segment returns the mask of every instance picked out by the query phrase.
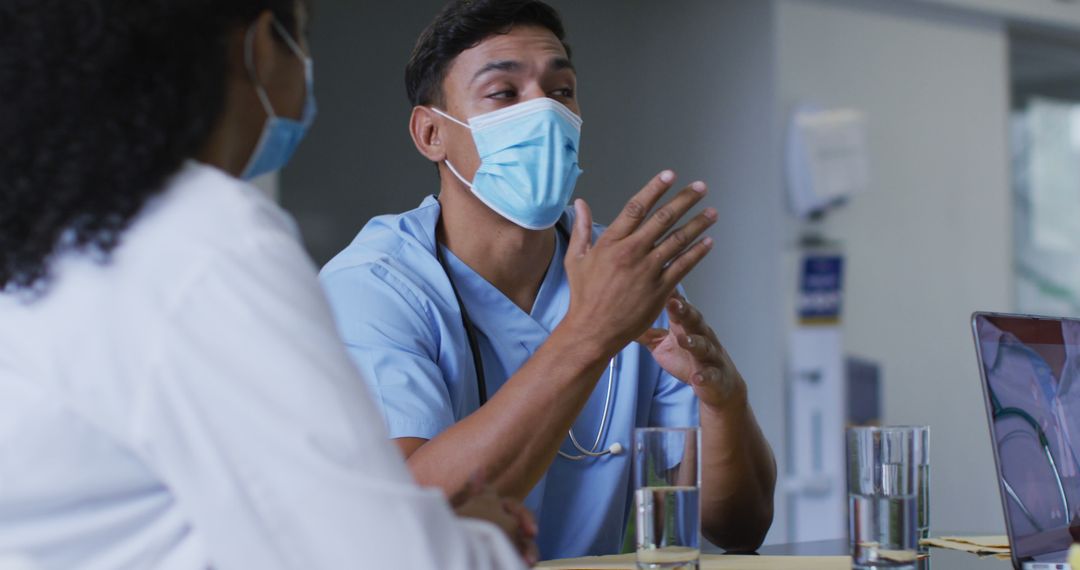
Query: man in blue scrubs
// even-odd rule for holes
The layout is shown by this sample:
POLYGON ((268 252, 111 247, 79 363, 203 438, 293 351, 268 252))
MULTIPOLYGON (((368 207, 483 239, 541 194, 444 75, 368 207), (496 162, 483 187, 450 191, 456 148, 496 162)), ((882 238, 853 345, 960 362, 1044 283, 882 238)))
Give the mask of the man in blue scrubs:
POLYGON ((320 273, 344 340, 379 402, 389 430, 419 481, 455 493, 479 470, 504 494, 525 499, 540 523, 539 544, 544 558, 619 552, 630 513, 632 486, 628 451, 634 426, 702 426, 702 529, 707 538, 728 550, 751 550, 760 545, 771 522, 776 463, 748 404, 746 384, 701 314, 678 293, 678 284, 713 246, 702 234, 717 218, 709 207, 682 226, 675 225, 707 192, 704 183, 694 182, 657 209, 675 174, 664 170, 636 194, 609 228, 593 225, 588 207, 581 199, 566 208, 578 174, 577 151, 581 121, 575 93, 577 79, 557 12, 536 0, 475 0, 452 2, 422 34, 406 70, 407 89, 414 108, 408 128, 419 152, 439 168, 438 198, 428 196, 415 211, 373 219, 320 273))

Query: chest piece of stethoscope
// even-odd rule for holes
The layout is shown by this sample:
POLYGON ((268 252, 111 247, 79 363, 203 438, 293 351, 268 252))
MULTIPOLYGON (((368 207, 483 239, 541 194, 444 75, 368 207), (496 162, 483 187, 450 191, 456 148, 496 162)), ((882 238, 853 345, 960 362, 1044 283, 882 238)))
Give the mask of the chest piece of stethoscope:
POLYGON ((573 455, 559 450, 558 455, 569 460, 578 461, 590 457, 596 458, 608 455, 621 455, 625 450, 621 443, 615 442, 605 450, 596 451, 607 430, 614 383, 615 367, 617 355, 609 362, 607 378, 607 387, 603 413, 597 435, 591 448, 587 449, 578 443, 572 425, 568 432, 569 440, 579 454, 573 455))

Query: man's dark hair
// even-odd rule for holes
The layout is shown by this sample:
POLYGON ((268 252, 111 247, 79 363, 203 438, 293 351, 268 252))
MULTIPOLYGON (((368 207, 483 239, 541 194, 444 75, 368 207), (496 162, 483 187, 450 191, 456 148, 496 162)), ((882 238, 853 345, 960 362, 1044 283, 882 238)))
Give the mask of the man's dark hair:
POLYGON ((421 34, 405 70, 406 91, 412 106, 440 103, 442 99, 442 85, 451 62, 461 53, 475 46, 493 35, 508 33, 512 27, 520 25, 532 25, 548 29, 562 42, 569 56, 570 48, 565 41, 565 31, 560 17, 555 9, 538 0, 455 0, 444 7, 435 19, 421 34))
POLYGON ((125 230, 147 199, 162 190, 169 176, 204 146, 225 106, 229 33, 255 20, 262 11, 271 10, 287 30, 297 33, 296 0, 0 0, 0 292, 29 288, 43 290, 48 280, 50 260, 68 248, 106 260, 125 230))

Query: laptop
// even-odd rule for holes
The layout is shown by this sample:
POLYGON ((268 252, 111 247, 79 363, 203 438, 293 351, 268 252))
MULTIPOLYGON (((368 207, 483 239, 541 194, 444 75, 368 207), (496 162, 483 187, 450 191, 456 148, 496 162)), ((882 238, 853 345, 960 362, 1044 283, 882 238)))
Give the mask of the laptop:
POLYGON ((973 315, 972 324, 999 485, 1014 568, 1026 570, 1068 570, 1067 551, 1071 544, 1080 541, 1080 365, 1080 320, 1061 318, 979 312, 973 315))

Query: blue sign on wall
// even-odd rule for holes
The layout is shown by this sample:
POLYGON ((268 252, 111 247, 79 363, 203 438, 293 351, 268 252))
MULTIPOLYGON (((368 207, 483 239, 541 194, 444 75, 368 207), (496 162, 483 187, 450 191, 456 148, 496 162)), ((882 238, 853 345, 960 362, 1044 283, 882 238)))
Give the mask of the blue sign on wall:
POLYGON ((839 322, 842 308, 843 270, 844 261, 842 255, 832 254, 810 254, 803 259, 801 272, 798 305, 798 312, 800 324, 808 325, 835 324, 839 322))

